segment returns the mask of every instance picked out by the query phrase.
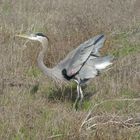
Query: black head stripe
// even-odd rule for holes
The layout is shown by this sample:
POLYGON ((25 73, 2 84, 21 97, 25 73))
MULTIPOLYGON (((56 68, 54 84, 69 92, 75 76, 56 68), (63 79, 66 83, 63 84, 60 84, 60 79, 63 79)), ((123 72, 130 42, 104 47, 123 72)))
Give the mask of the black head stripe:
POLYGON ((48 39, 49 39, 47 36, 42 33, 37 33, 34 35, 45 37, 48 39))
POLYGON ((36 33, 37 37, 38 36, 46 37, 43 33, 36 33))

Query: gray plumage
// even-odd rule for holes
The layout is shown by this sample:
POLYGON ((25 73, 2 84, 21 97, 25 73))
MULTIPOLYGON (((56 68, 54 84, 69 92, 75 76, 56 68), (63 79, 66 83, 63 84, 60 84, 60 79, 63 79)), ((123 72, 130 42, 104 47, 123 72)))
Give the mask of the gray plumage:
POLYGON ((80 105, 83 99, 83 93, 81 87, 81 85, 86 83, 87 82, 92 78, 93 78, 98 75, 98 73, 104 69, 108 66, 111 65, 112 57, 108 56, 102 57, 100 56, 99 49, 102 48, 104 43, 105 39, 104 35, 98 35, 86 41, 80 45, 75 49, 72 51, 61 61, 53 68, 47 68, 44 63, 43 60, 45 52, 46 54, 48 43, 48 38, 44 35, 41 33, 39 33, 35 34, 31 34, 30 36, 24 35, 18 35, 16 36, 27 38, 31 40, 36 40, 42 43, 42 50, 40 51, 38 56, 37 61, 39 67, 43 72, 46 75, 50 77, 55 80, 66 81, 64 82, 74 80, 77 84, 77 98, 75 104, 76 109, 78 106, 78 102, 80 99, 80 105))

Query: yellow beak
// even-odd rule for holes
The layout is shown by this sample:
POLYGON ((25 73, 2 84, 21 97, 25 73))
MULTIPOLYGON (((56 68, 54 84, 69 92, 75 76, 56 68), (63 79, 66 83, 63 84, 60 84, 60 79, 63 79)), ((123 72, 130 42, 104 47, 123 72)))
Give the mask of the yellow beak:
POLYGON ((19 34, 14 36, 19 37, 30 39, 29 38, 31 37, 28 35, 23 34, 19 34))

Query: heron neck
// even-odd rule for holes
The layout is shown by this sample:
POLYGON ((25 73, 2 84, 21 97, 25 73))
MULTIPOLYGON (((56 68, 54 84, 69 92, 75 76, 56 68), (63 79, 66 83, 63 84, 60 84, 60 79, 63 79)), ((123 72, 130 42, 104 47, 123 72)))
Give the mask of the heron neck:
POLYGON ((49 76, 52 75, 52 69, 47 67, 44 63, 43 57, 44 59, 44 54, 46 53, 48 45, 48 43, 47 39, 45 40, 44 40, 41 42, 42 46, 43 49, 40 51, 37 59, 38 66, 42 71, 45 75, 49 76))
POLYGON ((42 49, 39 53, 37 60, 38 66, 42 71, 45 75, 51 78, 56 81, 56 82, 60 80, 60 81, 63 80, 61 81, 65 80, 63 76, 62 75, 61 70, 57 69, 57 67, 52 68, 48 68, 44 63, 43 58, 44 58, 44 54, 46 54, 48 44, 48 40, 46 40, 40 43, 42 43, 42 49))

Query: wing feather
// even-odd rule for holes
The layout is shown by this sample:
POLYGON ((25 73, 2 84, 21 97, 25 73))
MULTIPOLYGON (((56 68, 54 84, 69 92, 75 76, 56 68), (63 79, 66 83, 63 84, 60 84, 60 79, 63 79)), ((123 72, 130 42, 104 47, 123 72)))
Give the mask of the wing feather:
POLYGON ((89 65, 86 63, 82 68, 79 73, 78 76, 79 76, 81 80, 94 78, 98 73, 98 72, 94 66, 90 65, 89 65))

